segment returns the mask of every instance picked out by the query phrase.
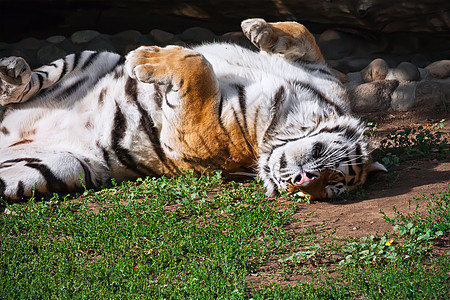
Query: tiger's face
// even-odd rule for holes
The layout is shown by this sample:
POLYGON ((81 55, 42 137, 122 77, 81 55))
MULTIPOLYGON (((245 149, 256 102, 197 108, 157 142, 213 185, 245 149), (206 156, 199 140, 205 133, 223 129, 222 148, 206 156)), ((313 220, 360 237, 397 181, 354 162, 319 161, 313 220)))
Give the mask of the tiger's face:
POLYGON ((367 148, 367 144, 362 135, 362 131, 349 134, 344 131, 333 132, 320 132, 311 136, 302 137, 296 140, 283 141, 282 138, 271 150, 264 165, 260 166, 260 174, 265 184, 268 196, 275 196, 279 190, 286 190, 293 194, 308 195, 313 199, 334 198, 364 183, 368 172, 378 170, 387 171, 380 163, 371 164, 367 148))

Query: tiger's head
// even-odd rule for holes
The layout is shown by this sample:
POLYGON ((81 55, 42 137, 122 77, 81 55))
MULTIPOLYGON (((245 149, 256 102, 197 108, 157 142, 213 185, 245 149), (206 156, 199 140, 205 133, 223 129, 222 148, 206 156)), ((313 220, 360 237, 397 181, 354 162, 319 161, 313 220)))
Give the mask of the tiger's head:
POLYGON ((282 190, 286 190, 292 194, 308 195, 313 199, 334 198, 364 183, 369 172, 374 171, 387 171, 384 166, 371 160, 368 148, 368 143, 364 137, 365 123, 350 117, 344 117, 338 125, 331 125, 326 122, 314 128, 295 135, 288 135, 284 134, 276 136, 271 140, 270 145, 260 157, 259 164, 259 174, 262 179, 267 190, 267 196, 273 196, 282 190))

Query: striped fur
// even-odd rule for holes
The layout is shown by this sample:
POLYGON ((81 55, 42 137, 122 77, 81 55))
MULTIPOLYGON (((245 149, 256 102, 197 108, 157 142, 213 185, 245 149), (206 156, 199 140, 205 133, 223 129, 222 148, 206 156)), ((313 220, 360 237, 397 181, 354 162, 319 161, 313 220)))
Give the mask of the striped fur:
POLYGON ((230 44, 216 43, 188 49, 180 47, 141 47, 129 53, 124 62, 120 56, 112 53, 87 51, 69 56, 32 71, 23 59, 14 57, 0 59, 0 112, 0 196, 14 200, 40 193, 77 191, 83 187, 96 188, 107 185, 110 179, 125 180, 144 176, 177 175, 188 168, 200 172, 208 169, 222 169, 226 174, 257 173, 263 180, 268 196, 273 196, 281 189, 310 195, 314 198, 330 198, 364 182, 371 167, 366 141, 363 136, 364 124, 351 116, 345 89, 328 69, 312 36, 302 25, 293 22, 267 23, 261 19, 250 19, 242 23, 243 32, 262 52, 255 52, 230 44))

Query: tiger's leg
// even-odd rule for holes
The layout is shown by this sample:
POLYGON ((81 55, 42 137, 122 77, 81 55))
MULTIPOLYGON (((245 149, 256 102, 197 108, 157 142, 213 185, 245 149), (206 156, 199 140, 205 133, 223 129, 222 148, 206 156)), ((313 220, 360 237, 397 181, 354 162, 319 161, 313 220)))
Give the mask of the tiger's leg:
MULTIPOLYGON (((84 51, 78 54, 70 54, 47 65, 42 66, 36 69, 32 70, 25 60, 20 57, 8 57, 0 58, 0 105, 6 105, 12 103, 18 103, 25 102, 38 93, 43 90, 53 86, 57 83, 71 76, 84 72, 92 77, 99 76, 107 71, 111 70, 120 61, 120 55, 114 53, 89 51, 84 51), (92 65, 95 60, 101 60, 101 63, 88 70, 87 68, 92 65)), ((77 83, 72 82, 68 85, 77 83)))
POLYGON ((45 151, 22 145, 22 147, 18 146, 0 150, 0 197, 9 200, 18 200, 23 198, 32 196, 34 192, 41 194, 45 194, 55 192, 72 192, 82 190, 84 185, 87 188, 98 188, 107 183, 109 171, 105 164, 100 160, 90 158, 67 151, 45 149, 45 151))
POLYGON ((202 55, 192 50, 177 46, 168 46, 164 48, 143 46, 129 53, 126 58, 125 68, 131 77, 145 83, 156 83, 168 86, 162 107, 163 111, 163 120, 161 132, 161 141, 163 146, 172 158, 181 159, 181 153, 191 153, 196 152, 198 157, 206 155, 203 151, 205 146, 211 148, 218 147, 213 145, 205 145, 204 140, 217 129, 218 122, 215 118, 214 104, 218 101, 220 95, 217 80, 210 64, 202 55))
POLYGON ((244 20, 241 24, 242 31, 252 43, 261 50, 271 53, 282 54, 286 59, 294 61, 301 60, 309 62, 315 62, 324 63, 325 61, 318 46, 316 44, 314 36, 302 25, 296 22, 286 22, 268 23, 264 20, 259 18, 244 20))

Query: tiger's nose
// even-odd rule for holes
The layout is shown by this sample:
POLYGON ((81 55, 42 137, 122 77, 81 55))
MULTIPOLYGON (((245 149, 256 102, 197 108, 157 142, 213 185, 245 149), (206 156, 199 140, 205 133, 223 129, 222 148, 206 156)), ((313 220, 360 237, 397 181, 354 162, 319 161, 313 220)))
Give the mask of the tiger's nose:
POLYGON ((292 181, 294 185, 302 185, 302 184, 310 182, 316 179, 317 177, 317 176, 309 172, 302 172, 298 174, 297 174, 292 181))

